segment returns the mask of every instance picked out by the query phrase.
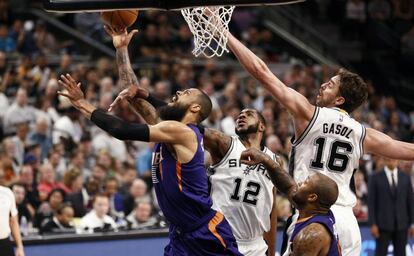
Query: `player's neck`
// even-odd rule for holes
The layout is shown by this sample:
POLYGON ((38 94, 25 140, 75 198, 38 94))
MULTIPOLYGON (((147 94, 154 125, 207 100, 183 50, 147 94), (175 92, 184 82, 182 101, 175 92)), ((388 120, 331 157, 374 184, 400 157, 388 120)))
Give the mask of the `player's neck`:
POLYGON ((304 209, 300 210, 299 215, 299 219, 308 218, 312 216, 319 215, 324 215, 328 213, 329 209, 320 209, 311 208, 307 209, 304 209))
POLYGON ((183 123, 187 125, 188 124, 192 124, 197 125, 197 120, 196 120, 197 118, 191 115, 187 115, 189 114, 185 115, 181 121, 181 123, 183 123))
POLYGON ((239 135, 239 137, 244 146, 248 149, 249 148, 254 148, 261 149, 261 136, 257 133, 252 133, 250 134, 245 134, 239 135))

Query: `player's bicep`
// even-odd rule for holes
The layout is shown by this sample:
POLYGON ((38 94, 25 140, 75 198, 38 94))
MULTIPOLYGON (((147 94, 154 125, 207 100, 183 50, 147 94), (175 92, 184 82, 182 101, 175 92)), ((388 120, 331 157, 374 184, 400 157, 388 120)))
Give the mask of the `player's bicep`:
POLYGON ((301 230, 294 240, 292 246, 292 255, 297 256, 311 256, 326 255, 329 249, 331 241, 331 237, 330 235, 324 226, 318 223, 313 223, 301 230))
POLYGON ((392 139, 391 137, 383 133, 371 128, 367 128, 366 132, 366 136, 364 142, 364 149, 366 153, 371 153, 379 155, 385 157, 394 159, 409 160, 414 159, 414 144, 404 142, 392 139))
POLYGON ((219 158, 219 159, 223 158, 228 151, 231 145, 231 137, 219 131, 214 129, 206 128, 204 134, 204 146, 214 159, 219 158))
POLYGON ((159 123, 155 125, 149 126, 149 140, 152 142, 160 142, 167 143, 182 144, 188 141, 194 133, 189 127, 179 122, 173 121, 165 121, 159 123))

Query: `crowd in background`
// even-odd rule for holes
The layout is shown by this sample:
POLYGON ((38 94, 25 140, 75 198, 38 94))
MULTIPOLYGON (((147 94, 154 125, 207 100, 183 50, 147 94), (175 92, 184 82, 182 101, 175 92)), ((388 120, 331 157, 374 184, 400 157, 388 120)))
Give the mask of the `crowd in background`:
MULTIPOLYGON (((88 63, 76 63, 72 58, 77 46, 59 40, 42 21, 20 20, 6 5, 4 0, 0 4, 0 118, 1 122, 0 185, 10 186, 15 193, 23 235, 38 230, 41 234, 69 232, 88 233, 100 231, 161 228, 167 226, 154 196, 151 181, 151 154, 153 145, 134 141, 119 141, 93 125, 71 106, 69 102, 56 94, 59 89, 57 78, 60 74, 70 73, 81 85, 87 99, 102 109, 107 109, 117 94, 125 86, 119 82, 115 59, 101 57, 88 63), (49 64, 50 54, 59 54, 60 61, 57 65, 49 64)), ((142 87, 148 88, 156 97, 167 101, 176 91, 194 87, 204 90, 213 100, 213 112, 203 124, 234 136, 236 117, 243 108, 252 107, 260 111, 268 123, 264 142, 269 149, 283 157, 286 165, 288 160, 293 132, 292 122, 287 111, 267 94, 255 80, 249 77, 238 68, 224 67, 218 58, 195 63, 191 55, 192 35, 187 26, 179 16, 154 11, 141 13, 138 23, 141 31, 130 44, 132 62, 152 61, 155 65, 145 68, 138 67, 136 71, 142 87)), ((275 43, 273 34, 255 23, 255 13, 242 9, 234 14, 232 27, 238 37, 268 63, 287 63, 283 71, 275 70, 284 83, 300 92, 314 103, 319 85, 334 75, 339 68, 298 62, 290 63, 289 58, 275 43)), ((355 119, 367 126, 384 132, 395 138, 410 142, 414 140, 414 112, 406 113, 399 109, 394 98, 376 92, 374 84, 368 80, 370 92, 369 102, 352 114, 355 119)), ((367 220, 368 177, 384 167, 383 159, 375 156, 365 155, 354 178, 358 202, 353 212, 362 223, 367 220)), ((70 19, 79 30, 92 32, 89 36, 111 43, 102 30, 102 24, 96 14, 77 14, 70 19)), ((142 122, 141 118, 130 109, 126 101, 113 111, 117 116, 132 122, 142 122)), ((278 196, 279 221, 282 225, 291 212, 290 203, 283 196, 278 196)), ((412 162, 400 162, 400 169, 414 178, 414 167, 412 162)), ((373 0, 372 4, 382 0, 373 0)))

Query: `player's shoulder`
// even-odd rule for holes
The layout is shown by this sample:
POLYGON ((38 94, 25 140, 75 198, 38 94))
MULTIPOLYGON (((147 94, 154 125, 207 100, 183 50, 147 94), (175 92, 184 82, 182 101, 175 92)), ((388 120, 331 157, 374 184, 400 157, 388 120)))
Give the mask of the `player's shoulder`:
POLYGON ((330 241, 331 235, 327 228, 324 224, 317 222, 313 222, 308 225, 301 230, 295 238, 293 242, 297 246, 306 246, 312 244, 323 244, 327 242, 327 240, 330 241))

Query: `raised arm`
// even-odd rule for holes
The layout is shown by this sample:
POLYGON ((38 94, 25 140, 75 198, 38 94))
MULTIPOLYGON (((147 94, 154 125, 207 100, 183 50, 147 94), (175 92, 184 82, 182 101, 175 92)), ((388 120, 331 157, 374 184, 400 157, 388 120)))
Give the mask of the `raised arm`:
POLYGON ((296 183, 292 177, 283 169, 279 163, 274 161, 271 157, 257 149, 251 148, 242 152, 241 157, 241 163, 251 165, 263 164, 267 171, 275 187, 281 192, 287 196, 290 201, 294 204, 292 198, 295 192, 297 191, 298 187, 296 183))
POLYGON ((296 91, 288 87, 273 74, 265 63, 230 33, 228 33, 228 46, 238 59, 248 73, 256 79, 263 85, 265 89, 269 91, 274 98, 287 108, 290 113, 294 116, 296 122, 306 122, 305 127, 310 120, 311 120, 315 106, 311 105, 305 97, 296 91))
POLYGON ((293 241, 292 246, 292 256, 311 256, 328 255, 329 250, 332 238, 326 229, 322 224, 316 223, 312 223, 300 231, 293 241))
POLYGON ((174 144, 187 145, 193 142, 192 138, 196 138, 194 132, 188 127, 180 122, 172 121, 167 121, 151 126, 144 124, 129 123, 117 117, 107 114, 104 110, 98 109, 84 99, 84 95, 80 88, 80 83, 78 83, 68 74, 65 76, 61 76, 60 84, 65 88, 66 92, 60 92, 57 93, 70 99, 72 105, 83 113, 88 118, 99 127, 107 132, 114 137, 121 140, 133 140, 170 143, 174 144))
POLYGON ((363 146, 366 153, 371 153, 392 159, 407 160, 411 161, 414 160, 414 144, 395 140, 383 133, 371 128, 366 128, 366 135, 363 146))

